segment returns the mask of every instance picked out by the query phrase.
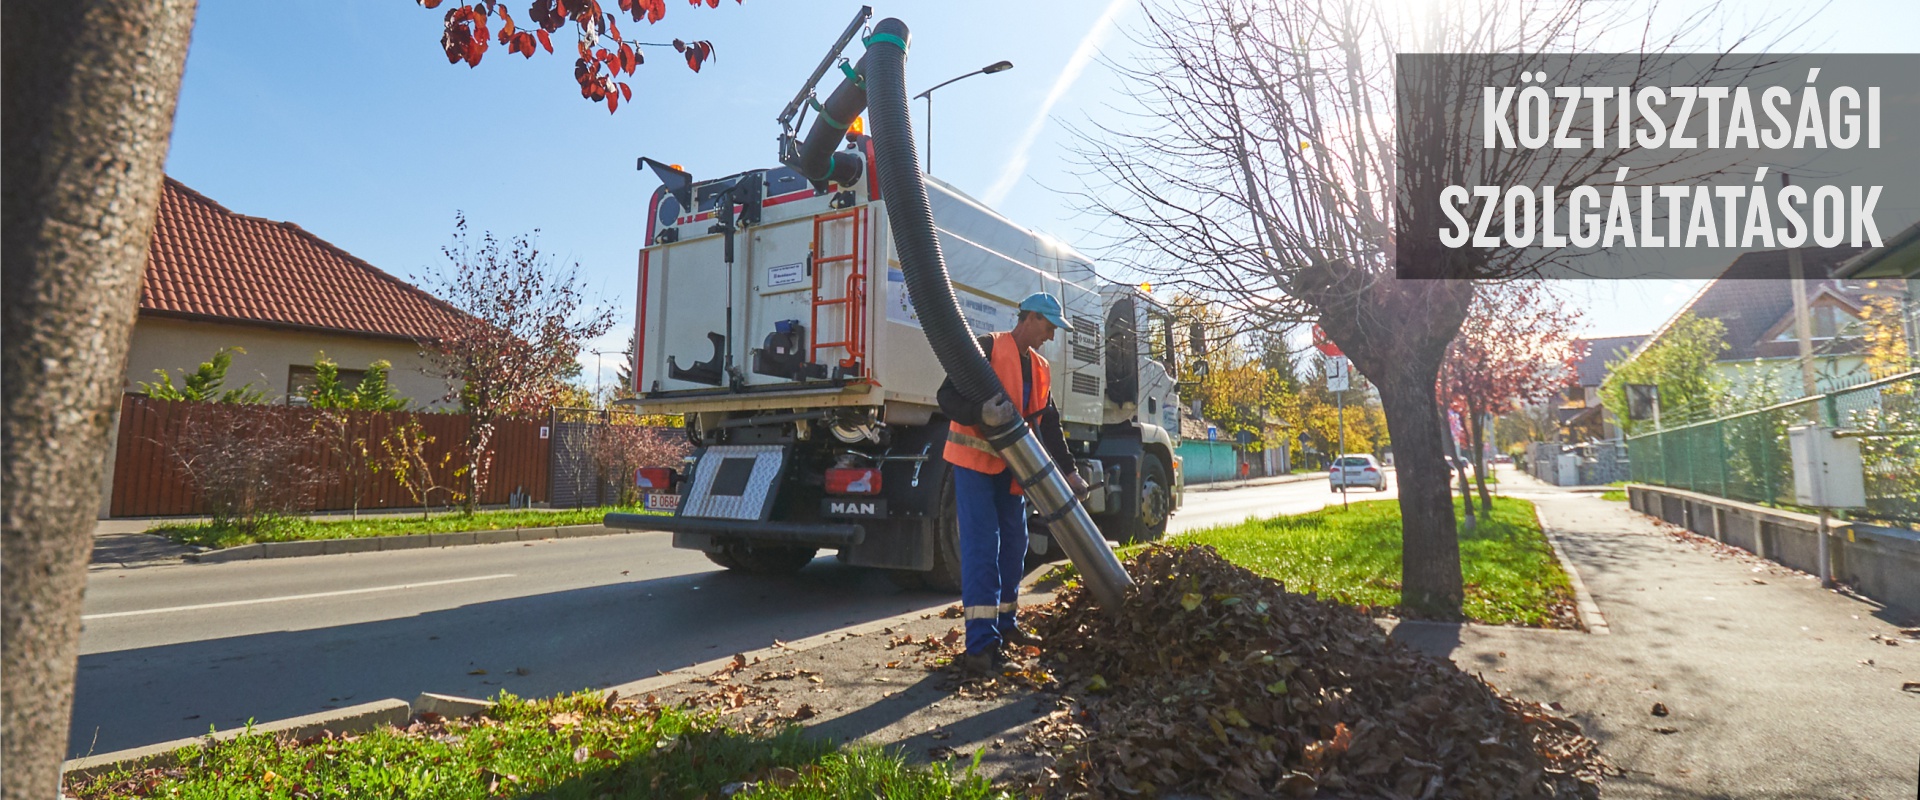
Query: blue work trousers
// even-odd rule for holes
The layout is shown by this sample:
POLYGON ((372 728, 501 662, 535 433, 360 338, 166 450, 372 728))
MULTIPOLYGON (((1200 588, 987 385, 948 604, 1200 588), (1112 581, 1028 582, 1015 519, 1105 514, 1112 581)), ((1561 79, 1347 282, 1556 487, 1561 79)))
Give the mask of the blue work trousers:
POLYGON ((991 475, 958 466, 953 467, 958 518, 962 593, 967 653, 989 652, 1002 642, 1001 631, 1014 627, 1020 581, 1023 576, 1028 543, 1025 497, 1011 493, 1013 474, 1010 468, 991 475))

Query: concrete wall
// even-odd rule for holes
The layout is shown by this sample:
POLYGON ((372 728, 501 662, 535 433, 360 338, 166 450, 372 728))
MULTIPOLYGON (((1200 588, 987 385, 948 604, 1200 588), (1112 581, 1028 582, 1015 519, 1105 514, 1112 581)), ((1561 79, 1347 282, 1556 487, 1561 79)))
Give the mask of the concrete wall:
POLYGON ((285 402, 290 365, 311 366, 321 350, 343 369, 359 370, 379 358, 393 363, 389 379, 396 393, 412 401, 415 408, 440 408, 449 405, 439 401, 446 391, 445 381, 425 373, 426 363, 415 344, 403 341, 182 320, 142 315, 137 319, 129 353, 125 390, 138 393, 140 382, 155 382, 154 369, 166 369, 178 386, 184 373, 190 373, 222 347, 239 345, 247 353, 236 354, 225 385, 232 389, 249 382, 275 402, 285 402))
MULTIPOLYGON (((1793 568, 1818 574, 1818 517, 1669 488, 1632 484, 1627 489, 1633 509, 1793 568)), ((1913 614, 1920 614, 1920 534, 1906 530, 1835 519, 1829 522, 1829 555, 1833 578, 1880 602, 1913 614)))

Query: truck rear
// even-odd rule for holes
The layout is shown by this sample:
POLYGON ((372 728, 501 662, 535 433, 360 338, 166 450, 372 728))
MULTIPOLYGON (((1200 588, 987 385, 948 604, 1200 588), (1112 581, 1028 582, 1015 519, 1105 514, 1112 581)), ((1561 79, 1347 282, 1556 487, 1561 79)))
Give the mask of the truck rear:
MULTIPOLYGON (((610 524, 672 530, 676 547, 698 549, 726 568, 766 574, 795 571, 829 548, 846 563, 884 568, 945 588, 958 586, 957 530, 943 449, 947 425, 934 399, 944 376, 916 319, 888 232, 887 206, 869 169, 847 184, 812 184, 786 166, 701 181, 664 168, 665 184, 652 196, 638 268, 634 401, 639 412, 683 415, 696 451, 681 471, 648 473, 649 507, 673 516, 610 518, 610 524)), ((928 178, 934 218, 964 317, 975 334, 1012 329, 1019 297, 1043 290, 1060 298, 1073 329, 1043 347, 1070 448, 1093 491, 1087 507, 1109 539, 1140 541, 1159 537, 1182 494, 1174 455, 1178 426, 1166 313, 1145 292, 1099 279, 1090 260, 1050 237, 1014 224, 947 184, 928 178)), ((872 164, 871 139, 852 135, 842 157, 872 164)), ((1051 543, 1034 528, 1035 555, 1046 554, 1051 543)))

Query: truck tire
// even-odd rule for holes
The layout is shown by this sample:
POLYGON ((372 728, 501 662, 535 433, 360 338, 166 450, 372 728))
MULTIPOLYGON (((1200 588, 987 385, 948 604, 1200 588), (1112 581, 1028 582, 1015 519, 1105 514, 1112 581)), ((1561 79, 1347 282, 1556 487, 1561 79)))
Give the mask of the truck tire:
POLYGON ((921 582, 926 588, 948 593, 959 593, 961 589, 961 570, 956 492, 953 476, 950 469, 943 484, 937 509, 934 540, 933 568, 925 573, 919 573, 921 582))
POLYGON ((729 544, 718 551, 705 553, 710 561, 726 569, 747 574, 776 576, 796 573, 810 563, 817 555, 817 549, 793 546, 729 544))
POLYGON ((1172 502, 1172 485, 1166 465, 1159 457, 1148 455, 1143 458, 1138 512, 1118 526, 1119 539, 1124 545, 1157 541, 1165 535, 1172 502))

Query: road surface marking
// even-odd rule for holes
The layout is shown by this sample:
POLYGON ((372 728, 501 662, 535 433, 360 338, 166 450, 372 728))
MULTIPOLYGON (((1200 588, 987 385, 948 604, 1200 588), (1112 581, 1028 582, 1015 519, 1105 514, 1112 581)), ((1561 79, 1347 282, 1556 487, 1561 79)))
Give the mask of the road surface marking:
POLYGON ((488 575, 424 582, 285 596, 140 610, 83 615, 82 620, 88 620, 220 608, 256 604, 302 600, 387 591, 393 591, 514 577, 516 574, 495 574, 488 575))

